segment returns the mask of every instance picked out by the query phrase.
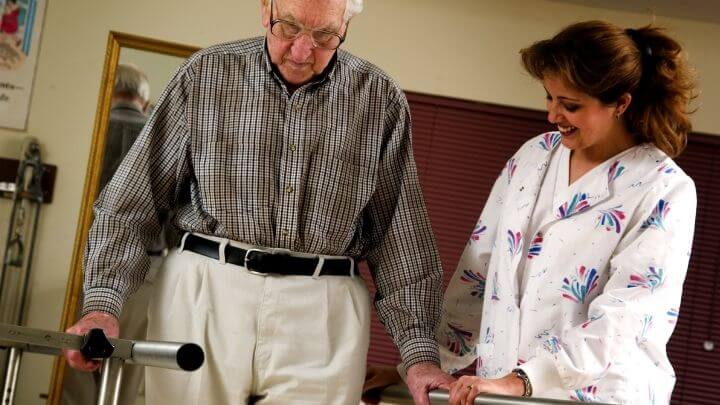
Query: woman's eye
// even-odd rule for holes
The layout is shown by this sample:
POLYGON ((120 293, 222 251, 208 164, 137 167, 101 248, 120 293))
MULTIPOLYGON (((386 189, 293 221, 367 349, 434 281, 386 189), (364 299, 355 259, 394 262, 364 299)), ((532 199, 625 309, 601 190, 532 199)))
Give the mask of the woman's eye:
POLYGON ((570 112, 574 112, 580 108, 580 106, 576 105, 565 105, 565 109, 570 112))

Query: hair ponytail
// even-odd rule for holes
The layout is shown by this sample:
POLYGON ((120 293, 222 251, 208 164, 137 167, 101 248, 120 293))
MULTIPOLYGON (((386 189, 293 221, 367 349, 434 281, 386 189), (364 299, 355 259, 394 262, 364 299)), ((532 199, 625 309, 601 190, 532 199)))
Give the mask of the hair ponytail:
POLYGON ((674 157, 680 154, 687 144, 687 135, 691 130, 689 103, 695 96, 694 91, 695 85, 693 72, 688 65, 683 50, 679 43, 665 34, 660 27, 646 26, 636 30, 625 30, 637 47, 641 57, 641 77, 636 90, 632 93, 633 99, 626 113, 626 121, 631 132, 641 135, 644 140, 652 142, 670 156, 674 157))

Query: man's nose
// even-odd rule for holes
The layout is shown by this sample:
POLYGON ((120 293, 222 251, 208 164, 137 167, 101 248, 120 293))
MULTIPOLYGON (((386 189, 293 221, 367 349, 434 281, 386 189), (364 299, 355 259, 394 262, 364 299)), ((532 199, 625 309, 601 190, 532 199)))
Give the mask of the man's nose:
POLYGON ((303 33, 293 41, 291 48, 291 54, 294 62, 303 62, 307 60, 310 56, 314 47, 313 41, 309 34, 303 33))

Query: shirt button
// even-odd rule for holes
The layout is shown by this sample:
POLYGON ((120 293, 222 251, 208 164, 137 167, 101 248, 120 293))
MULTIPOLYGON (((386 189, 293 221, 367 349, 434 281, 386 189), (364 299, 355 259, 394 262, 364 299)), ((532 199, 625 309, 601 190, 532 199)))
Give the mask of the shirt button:
POLYGON ((293 144, 289 146, 289 148, 291 152, 295 152, 297 148, 295 144, 293 144))
POLYGON ((292 186, 288 186, 286 187, 286 191, 288 194, 292 194, 294 192, 294 188, 292 186))
POLYGON ((287 229, 283 229, 281 232, 281 233, 283 237, 287 237, 289 234, 289 233, 287 229))
POLYGON ((301 106, 300 105, 296 105, 293 107, 294 111, 299 112, 301 110, 301 106))

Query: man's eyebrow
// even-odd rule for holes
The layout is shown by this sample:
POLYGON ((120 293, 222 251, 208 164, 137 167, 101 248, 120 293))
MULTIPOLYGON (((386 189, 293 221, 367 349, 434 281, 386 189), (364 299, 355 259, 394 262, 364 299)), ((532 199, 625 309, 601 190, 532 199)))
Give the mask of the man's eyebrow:
MULTIPOLYGON (((311 29, 329 32, 334 33, 338 33, 342 25, 339 26, 333 23, 329 23, 324 26, 311 29)), ((277 18, 298 24, 301 24, 297 20, 292 14, 286 13, 278 13, 277 18)))

